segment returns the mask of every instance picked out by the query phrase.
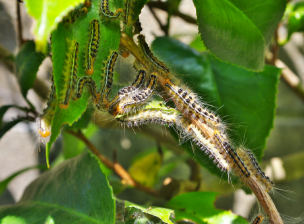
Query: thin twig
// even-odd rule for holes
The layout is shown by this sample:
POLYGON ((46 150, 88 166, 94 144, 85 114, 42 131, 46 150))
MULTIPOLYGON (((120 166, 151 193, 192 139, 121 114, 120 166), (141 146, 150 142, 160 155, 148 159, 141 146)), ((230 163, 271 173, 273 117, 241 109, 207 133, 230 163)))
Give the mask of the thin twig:
POLYGON ((126 181, 127 184, 144 192, 150 195, 157 196, 159 196, 157 192, 155 190, 148 188, 134 180, 130 175, 120 164, 116 162, 112 163, 110 160, 100 153, 96 147, 85 137, 81 131, 76 132, 72 131, 66 131, 81 140, 85 143, 91 152, 95 154, 100 161, 107 167, 110 169, 114 170, 122 179, 126 181))
MULTIPOLYGON (((167 2, 163 2, 157 1, 159 2, 151 1, 150 1, 146 4, 150 7, 153 8, 157 8, 167 12, 169 6, 167 2)), ((180 17, 180 18, 189 23, 193 24, 197 24, 197 20, 196 19, 192 17, 182 13, 178 11, 174 11, 173 10, 172 15, 180 17)))
POLYGON ((24 41, 23 42, 22 26, 21 16, 20 9, 20 4, 18 0, 16 0, 17 14, 17 22, 18 34, 18 38, 19 46, 21 46, 22 45, 24 41))
POLYGON ((167 37, 168 35, 168 28, 167 30, 166 26, 162 25, 161 21, 159 19, 152 8, 152 6, 151 8, 148 4, 148 7, 150 11, 158 23, 161 29, 165 34, 167 37))

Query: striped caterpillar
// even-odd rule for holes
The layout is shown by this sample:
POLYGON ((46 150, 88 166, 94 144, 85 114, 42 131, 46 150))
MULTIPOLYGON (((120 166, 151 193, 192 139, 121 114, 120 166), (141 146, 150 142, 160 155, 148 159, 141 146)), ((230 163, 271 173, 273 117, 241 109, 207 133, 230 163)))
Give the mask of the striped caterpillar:
POLYGON ((224 150, 226 154, 225 158, 230 165, 231 166, 233 167, 234 172, 236 172, 238 174, 243 175, 247 178, 249 178, 251 174, 247 167, 244 164, 244 163, 238 155, 233 149, 225 138, 223 137, 219 131, 215 131, 214 136, 215 141, 218 143, 219 147, 220 147, 224 150))
POLYGON ((77 18, 86 14, 87 14, 88 10, 87 7, 81 7, 83 8, 73 10, 64 20, 64 23, 67 24, 71 24, 75 22, 77 18))
POLYGON ((156 68, 159 69, 163 70, 166 74, 169 74, 170 72, 169 68, 162 62, 160 61, 154 56, 145 40, 145 37, 143 35, 139 35, 138 37, 139 45, 143 53, 156 68))
POLYGON ((92 75, 94 71, 94 62, 96 58, 98 49, 100 36, 99 21, 95 19, 90 22, 90 28, 89 43, 87 49, 85 62, 86 74, 88 75, 92 75))
POLYGON ((39 135, 42 140, 42 141, 45 145, 50 140, 51 128, 51 124, 55 113, 56 105, 57 107, 57 102, 56 97, 57 99, 55 84, 54 86, 53 76, 52 79, 52 85, 51 89, 52 89, 50 96, 50 97, 47 103, 47 107, 43 110, 43 114, 39 117, 36 118, 36 123, 39 135))
POLYGON ((261 224, 264 219, 264 218, 262 215, 258 215, 254 220, 252 223, 253 224, 261 224))
POLYGON ((80 98, 83 92, 84 85, 88 86, 91 94, 93 97, 93 99, 96 105, 100 99, 101 94, 97 91, 97 88, 95 82, 92 78, 88 76, 84 76, 79 79, 77 85, 77 90, 75 98, 76 100, 80 98))
POLYGON ((165 80, 164 81, 165 85, 168 89, 168 91, 171 97, 175 104, 179 105, 180 109, 185 116, 192 116, 196 118, 196 119, 206 123, 211 127, 222 128, 219 126, 223 126, 221 123, 220 119, 214 115, 214 114, 203 108, 197 96, 188 87, 184 86, 178 86, 173 83, 171 79, 167 79, 165 80))
POLYGON ((68 50, 66 54, 66 57, 62 74, 63 80, 63 86, 62 90, 59 95, 58 100, 60 104, 59 105, 60 109, 65 109, 68 107, 69 101, 73 91, 76 87, 77 73, 77 57, 79 46, 79 44, 74 40, 72 41, 67 41, 68 46, 68 50))
POLYGON ((118 114, 122 114, 130 112, 133 108, 137 108, 142 106, 146 104, 152 97, 157 84, 157 77, 156 75, 152 73, 148 82, 147 87, 142 90, 138 92, 136 88, 135 87, 135 91, 132 92, 135 94, 130 94, 129 93, 127 97, 122 97, 118 102, 117 100, 114 106, 114 104, 110 104, 109 108, 109 112, 115 116, 118 114))
POLYGON ((104 77, 104 82, 103 80, 104 86, 102 92, 103 104, 106 105, 108 104, 108 96, 111 90, 111 88, 113 81, 113 72, 115 63, 118 57, 118 53, 115 51, 113 51, 108 58, 109 59, 105 62, 104 77))
POLYGON ((116 9, 118 10, 114 13, 109 10, 109 4, 108 0, 101 0, 101 3, 100 12, 103 16, 107 18, 112 19, 118 18, 123 11, 122 9, 116 9))
POLYGON ((122 101, 127 101, 131 100, 131 98, 139 93, 140 91, 139 89, 143 86, 145 79, 146 71, 144 70, 140 70, 137 75, 135 80, 132 84, 131 86, 125 87, 119 90, 118 92, 111 102, 109 103, 108 108, 108 109, 112 115, 113 114, 115 109, 116 109, 121 102, 122 101))
POLYGON ((273 187, 273 183, 265 174, 261 169, 258 164, 253 154, 248 150, 246 150, 240 147, 236 150, 238 154, 242 159, 243 160, 246 167, 251 171, 253 175, 255 175, 258 180, 262 183, 263 183, 265 187, 267 192, 269 192, 273 187))

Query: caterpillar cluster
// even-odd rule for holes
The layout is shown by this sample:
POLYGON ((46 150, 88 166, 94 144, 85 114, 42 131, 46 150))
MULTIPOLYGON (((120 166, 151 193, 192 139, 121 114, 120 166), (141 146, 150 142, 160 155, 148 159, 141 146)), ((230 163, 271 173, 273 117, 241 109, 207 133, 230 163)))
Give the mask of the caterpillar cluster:
MULTIPOLYGON (((96 59, 99 46, 100 32, 100 25, 98 20, 94 19, 89 23, 89 31, 88 44, 86 50, 84 64, 86 75, 79 78, 77 73, 78 61, 79 45, 76 40, 66 40, 68 46, 62 74, 62 87, 56 97, 55 86, 46 110, 36 121, 40 137, 49 138, 51 131, 51 122, 57 105, 62 109, 67 109, 71 99, 78 100, 82 95, 85 87, 88 87, 97 109, 105 109, 123 125, 129 127, 138 126, 149 123, 156 123, 175 127, 182 139, 189 139, 214 162, 222 172, 233 173, 240 177, 245 184, 254 176, 265 187, 267 193, 273 188, 273 183, 262 171, 252 153, 240 147, 235 150, 226 133, 226 128, 222 121, 216 114, 209 110, 196 94, 188 87, 180 82, 174 75, 170 73, 170 69, 161 61, 154 56, 145 40, 144 36, 140 34, 141 29, 138 20, 135 31, 138 35, 138 45, 132 45, 139 52, 133 64, 138 73, 134 82, 129 86, 120 89, 113 99, 109 101, 109 96, 113 83, 114 66, 119 56, 119 52, 112 50, 108 58, 104 63, 103 82, 100 90, 91 76, 94 72, 94 63, 96 59), (165 109, 146 107, 156 94, 162 97, 166 102, 170 100, 174 103, 175 108, 165 109)), ((123 15, 123 22, 127 25, 132 24, 132 0, 126 0, 124 9, 117 9, 115 13, 110 11, 108 0, 102 0, 99 7, 101 16, 108 19, 115 19, 123 15)), ((69 18, 68 23, 73 23, 77 17, 84 15, 87 11, 82 8, 72 13, 69 18)), ((132 53, 130 49, 120 47, 123 58, 125 52, 132 53)), ((258 216, 253 224, 261 224, 262 217, 258 216)), ((91 1, 85 1, 86 9, 91 6, 91 1)))

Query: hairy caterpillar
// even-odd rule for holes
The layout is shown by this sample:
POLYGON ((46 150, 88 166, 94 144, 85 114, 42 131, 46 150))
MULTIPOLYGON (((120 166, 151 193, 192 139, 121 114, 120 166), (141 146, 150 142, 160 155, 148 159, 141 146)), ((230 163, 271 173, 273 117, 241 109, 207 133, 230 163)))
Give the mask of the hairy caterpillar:
POLYGON ((248 170, 248 169, 238 155, 233 149, 225 138, 223 138, 223 137, 219 131, 215 131, 214 136, 215 141, 218 143, 219 147, 222 147, 226 153, 225 160, 226 158, 227 162, 233 166, 234 170, 234 172, 238 173, 239 171, 247 178, 248 178, 252 175, 251 174, 248 170))
POLYGON ((86 74, 88 75, 92 75, 94 71, 94 62, 96 58, 98 49, 100 36, 99 21, 95 19, 90 22, 90 28, 89 41, 87 49, 85 62, 86 74))
POLYGON ((127 100, 124 100, 120 101, 120 102, 113 112, 111 110, 111 112, 114 116, 118 114, 122 114, 127 113, 133 109, 135 107, 139 107, 147 103, 149 99, 151 99, 153 93, 156 87, 157 83, 157 77, 156 75, 152 73, 150 76, 149 82, 145 89, 144 89, 137 94, 132 96, 132 98, 129 97, 127 100))
POLYGON ((229 166, 223 155, 220 154, 220 150, 216 146, 203 136, 199 130, 185 118, 183 118, 179 112, 173 109, 167 111, 160 109, 144 109, 128 115, 124 114, 123 116, 117 116, 118 121, 122 124, 126 124, 128 128, 129 127, 137 126, 149 123, 158 123, 162 125, 166 125, 171 126, 176 125, 177 129, 183 134, 185 138, 191 138, 193 142, 197 144, 201 150, 205 152, 209 157, 209 158, 213 160, 221 170, 225 172, 229 171, 229 166))
POLYGON ((252 223, 253 224, 261 224, 261 223, 264 219, 265 218, 261 215, 258 215, 252 223))
POLYGON ((50 96, 50 97, 47 103, 47 107, 43 110, 43 114, 39 117, 36 118, 36 123, 38 131, 43 143, 47 143, 49 141, 51 132, 51 123, 53 119, 55 113, 56 105, 57 107, 57 102, 56 97, 57 99, 55 84, 54 86, 53 76, 52 79, 52 85, 51 89, 52 89, 50 96))
POLYGON ((155 66, 159 69, 163 70, 166 74, 169 74, 170 72, 169 68, 162 62, 157 59, 153 54, 149 48, 148 44, 146 43, 145 38, 143 35, 139 35, 138 37, 139 45, 144 54, 149 60, 155 66))
POLYGON ((178 104, 180 108, 178 108, 182 111, 185 116, 191 115, 191 116, 195 117, 202 122, 206 122, 209 126, 214 127, 219 127, 222 125, 220 119, 214 115, 214 114, 203 108, 200 104, 201 104, 196 95, 190 89, 185 86, 178 86, 174 84, 173 84, 172 80, 168 79, 165 80, 165 85, 169 90, 170 95, 175 104, 178 104))
POLYGON ((67 17, 67 18, 64 19, 65 24, 70 24, 75 22, 77 18, 86 14, 87 14, 88 10, 87 7, 81 7, 83 8, 73 10, 67 17))
POLYGON ((175 124, 177 119, 179 119, 179 114, 177 111, 171 112, 165 112, 161 110, 145 109, 144 109, 130 115, 124 115, 117 118, 118 121, 121 122, 121 125, 126 124, 128 128, 129 127, 138 126, 149 123, 158 123, 162 125, 166 125, 171 126, 175 124))
POLYGON ((257 179, 265 185, 267 193, 268 192, 273 188, 273 183, 265 174, 261 169, 258 164, 253 154, 248 150, 246 150, 240 147, 236 151, 243 161, 246 167, 255 175, 257 179))
POLYGON ((118 92, 111 102, 109 103, 108 108, 111 114, 115 112, 114 111, 121 102, 122 101, 130 101, 132 97, 137 95, 140 91, 140 89, 144 83, 145 79, 146 71, 144 70, 140 70, 137 75, 135 80, 132 84, 131 86, 125 87, 119 90, 118 92))
POLYGON ((73 91, 76 87, 77 73, 77 57, 79 45, 75 40, 71 41, 67 41, 68 45, 68 50, 66 54, 66 57, 62 74, 63 78, 63 86, 62 90, 59 95, 58 100, 60 102, 59 106, 61 109, 65 109, 68 107, 69 101, 70 98, 73 91))
POLYGON ((113 72, 115 63, 118 57, 118 53, 115 51, 113 51, 108 58, 109 59, 105 62, 104 77, 104 82, 103 80, 104 85, 102 90, 103 104, 106 105, 108 104, 108 96, 111 90, 111 88, 113 81, 113 72))
POLYGON ((109 4, 108 0, 101 0, 101 2, 100 13, 104 16, 108 18, 113 19, 118 18, 122 12, 122 9, 116 9, 118 10, 114 13, 109 10, 109 4))
POLYGON ((84 85, 87 85, 89 88, 90 92, 93 97, 95 104, 98 103, 99 100, 101 95, 97 90, 95 82, 92 78, 88 76, 84 76, 79 79, 77 85, 77 90, 76 94, 75 99, 79 99, 81 96, 83 92, 84 85))

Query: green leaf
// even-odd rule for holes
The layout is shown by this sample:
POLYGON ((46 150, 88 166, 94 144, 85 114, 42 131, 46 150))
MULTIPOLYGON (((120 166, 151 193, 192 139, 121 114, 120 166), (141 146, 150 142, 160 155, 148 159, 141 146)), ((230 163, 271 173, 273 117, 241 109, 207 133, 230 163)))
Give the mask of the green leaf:
POLYGON ((16 69, 16 75, 18 79, 20 87, 21 87, 21 92, 24 98, 26 98, 27 93, 29 89, 33 86, 39 67, 45 58, 45 55, 41 53, 36 52, 35 49, 35 44, 33 41, 29 41, 22 45, 22 46, 16 57, 15 61, 16 69))
POLYGON ((173 210, 164 208, 156 207, 145 207, 137 205, 131 202, 125 201, 125 212, 128 214, 125 214, 126 220, 125 218, 125 222, 126 224, 137 223, 159 223, 174 224, 173 220, 174 214, 173 210))
POLYGON ((13 174, 0 182, 0 196, 4 191, 5 189, 6 191, 7 186, 10 182, 13 179, 20 174, 29 170, 34 169, 44 169, 44 170, 48 168, 44 165, 39 165, 37 166, 29 167, 14 173, 15 174, 13 174))
POLYGON ((70 11, 81 3, 84 3, 85 0, 63 0, 65 1, 57 0, 23 0, 27 11, 36 21, 34 31, 37 52, 38 51, 46 52, 47 48, 47 41, 52 31, 55 30, 59 22, 62 21, 63 17, 67 15, 70 11))
POLYGON ((248 224, 248 222, 243 218, 232 213, 233 212, 216 209, 213 204, 218 194, 211 192, 192 192, 179 195, 171 199, 166 205, 168 208, 174 209, 175 213, 175 221, 186 220, 190 220, 198 224, 236 223, 239 224, 248 224))
POLYGON ((4 134, 17 124, 20 122, 24 121, 24 118, 21 118, 8 122, 1 126, 0 131, 0 139, 2 138, 4 134))
MULTIPOLYGON (((192 87, 193 91, 202 97, 203 102, 213 105, 215 108, 223 106, 217 112, 227 124, 231 138, 237 145, 244 144, 254 150, 253 152, 260 161, 267 138, 272 128, 276 105, 275 103, 277 90, 278 78, 281 70, 271 66, 265 66, 264 71, 260 72, 252 72, 220 61, 207 53, 202 54, 176 40, 171 39, 167 37, 156 38, 152 45, 155 52, 162 56, 165 62, 170 65, 173 73, 183 74, 178 76, 189 86, 192 87)), ((221 175, 213 162, 200 150, 196 150, 194 157, 204 166, 212 172, 221 175)), ((183 145, 192 156, 193 153, 192 147, 188 144, 184 144, 183 145)), ((208 109, 216 110, 212 107, 208 109)))
POLYGON ((112 191, 105 176, 100 169, 100 165, 96 158, 87 152, 72 159, 66 161, 49 171, 41 175, 38 179, 31 183, 25 191, 23 197, 16 205, 0 207, 0 223, 9 216, 13 216, 25 220, 25 223, 40 224, 53 219, 53 223, 72 223, 93 224, 91 223, 105 224, 114 223, 115 217, 115 202, 113 198, 112 191))
POLYGON ((286 0, 268 0, 270 1, 256 0, 247 1, 239 0, 209 0, 203 1, 197 0, 193 0, 197 14, 197 20, 201 37, 207 49, 220 59, 249 69, 259 71, 263 70, 264 64, 264 54, 266 47, 270 40, 283 15, 286 5, 286 0))
MULTIPOLYGON (((57 97, 64 92, 65 94, 63 72, 65 67, 64 62, 65 62, 66 52, 68 48, 67 44, 67 40, 76 40, 79 45, 79 49, 77 65, 77 76, 81 77, 86 75, 84 65, 86 48, 88 43, 89 35, 90 23, 93 19, 97 19, 99 21, 100 29, 100 37, 98 51, 94 66, 94 72, 91 76, 97 86, 98 90, 100 90, 101 86, 104 64, 103 62, 107 60, 111 50, 117 50, 120 42, 120 28, 119 24, 106 20, 100 17, 99 12, 100 0, 93 0, 87 14, 78 18, 73 24, 68 24, 60 23, 57 30, 52 33, 52 39, 53 65, 54 81, 56 89, 57 97)), ((85 110, 86 110, 90 95, 86 86, 81 98, 77 100, 70 99, 69 105, 67 109, 56 108, 55 114, 51 126, 52 133, 46 148, 46 152, 47 164, 48 162, 48 157, 51 146, 58 136, 61 128, 63 124, 71 125, 80 118, 85 110)))
POLYGON ((128 170, 133 179, 134 179, 140 183, 148 187, 153 187, 156 181, 158 172, 161 166, 161 155, 155 150, 149 150, 148 153, 144 151, 142 155, 137 155, 136 159, 134 160, 128 170))

